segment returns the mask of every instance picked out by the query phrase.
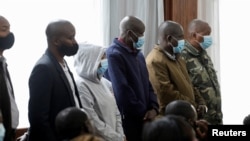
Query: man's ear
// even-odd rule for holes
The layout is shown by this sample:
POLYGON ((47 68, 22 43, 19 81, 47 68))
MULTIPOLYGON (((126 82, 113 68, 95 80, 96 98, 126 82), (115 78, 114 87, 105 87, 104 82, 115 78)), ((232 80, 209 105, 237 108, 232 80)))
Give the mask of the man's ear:
POLYGON ((61 40, 60 42, 59 38, 53 38, 52 40, 52 44, 56 45, 54 46, 59 46, 61 44, 61 40))
POLYGON ((188 120, 187 118, 188 123, 193 127, 197 126, 196 125, 195 121, 189 118, 188 120))
POLYGON ((167 41, 170 42, 175 48, 178 44, 178 40, 176 40, 173 36, 169 35, 167 35, 167 41))
POLYGON ((127 30, 126 36, 127 35, 129 37, 133 36, 134 38, 134 35, 133 35, 131 30, 127 30))
POLYGON ((169 35, 165 35, 165 37, 164 37, 167 42, 171 42, 172 38, 173 37, 169 35))
POLYGON ((132 30, 128 30, 127 33, 127 35, 130 35, 128 36, 134 40, 134 42, 137 42, 138 40, 138 38, 135 34, 135 32, 134 34, 132 30))
POLYGON ((196 40, 197 36, 197 33, 195 32, 191 32, 190 35, 191 38, 195 38, 196 40))

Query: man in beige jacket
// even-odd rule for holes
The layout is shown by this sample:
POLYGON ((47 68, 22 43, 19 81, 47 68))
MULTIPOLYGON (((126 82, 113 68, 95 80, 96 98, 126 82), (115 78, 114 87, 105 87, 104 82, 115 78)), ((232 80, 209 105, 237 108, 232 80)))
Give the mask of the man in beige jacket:
POLYGON ((198 112, 204 114, 206 111, 206 107, 204 99, 200 95, 193 87, 187 71, 185 63, 179 55, 184 46, 184 41, 183 39, 184 35, 182 26, 178 23, 171 21, 165 21, 160 25, 159 30, 159 45, 156 45, 148 55, 146 58, 147 67, 149 72, 149 77, 154 89, 154 90, 158 97, 158 101, 160 106, 160 114, 163 115, 165 110, 166 105, 172 101, 177 100, 185 100, 189 102, 195 106, 198 112))

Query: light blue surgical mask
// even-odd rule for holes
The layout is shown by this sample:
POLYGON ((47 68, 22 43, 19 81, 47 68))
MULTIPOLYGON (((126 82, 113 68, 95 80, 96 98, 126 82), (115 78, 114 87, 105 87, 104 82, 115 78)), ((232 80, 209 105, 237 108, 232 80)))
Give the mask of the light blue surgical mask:
POLYGON ((99 76, 103 76, 108 67, 108 63, 107 59, 102 59, 101 62, 101 67, 98 68, 97 72, 99 76))
POLYGON ((134 41, 133 46, 137 49, 143 46, 145 41, 144 37, 142 36, 143 37, 139 37, 137 42, 135 43, 134 41))
POLYGON ((138 39, 138 40, 136 43, 133 39, 133 38, 130 37, 133 43, 133 47, 137 49, 141 48, 144 44, 145 41, 144 36, 140 37, 139 37, 131 30, 130 30, 138 39))
POLYGON ((198 44, 200 44, 200 45, 204 50, 208 48, 212 45, 212 37, 210 36, 203 36, 203 42, 198 44))
POLYGON ((183 38, 182 40, 178 40, 178 44, 177 47, 173 47, 173 52, 176 53, 181 53, 182 49, 183 50, 185 42, 183 38))
POLYGON ((3 141, 5 136, 5 129, 3 123, 0 123, 0 141, 3 141))

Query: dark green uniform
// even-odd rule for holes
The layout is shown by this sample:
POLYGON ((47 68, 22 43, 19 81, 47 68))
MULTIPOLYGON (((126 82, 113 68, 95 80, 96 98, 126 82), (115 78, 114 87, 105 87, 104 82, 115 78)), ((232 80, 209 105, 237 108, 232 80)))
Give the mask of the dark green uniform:
POLYGON ((186 40, 185 46, 181 54, 184 59, 186 62, 187 69, 190 77, 193 84, 199 91, 201 95, 204 99, 208 108, 208 111, 204 118, 205 119, 212 124, 222 124, 222 119, 223 115, 221 109, 221 99, 220 86, 218 80, 217 75, 210 57, 208 55, 205 49, 200 52, 196 49, 189 43, 186 40))

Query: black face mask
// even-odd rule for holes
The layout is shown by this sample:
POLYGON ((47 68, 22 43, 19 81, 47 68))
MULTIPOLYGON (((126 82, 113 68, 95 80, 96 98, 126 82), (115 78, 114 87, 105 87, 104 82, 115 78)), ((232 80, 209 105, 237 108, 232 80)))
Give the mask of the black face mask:
POLYGON ((65 55, 67 56, 71 56, 76 54, 78 50, 79 47, 77 43, 72 46, 68 46, 63 44, 59 47, 59 51, 65 55))
POLYGON ((11 31, 6 37, 0 37, 0 49, 6 50, 4 49, 9 49, 13 46, 15 39, 14 35, 11 31))

